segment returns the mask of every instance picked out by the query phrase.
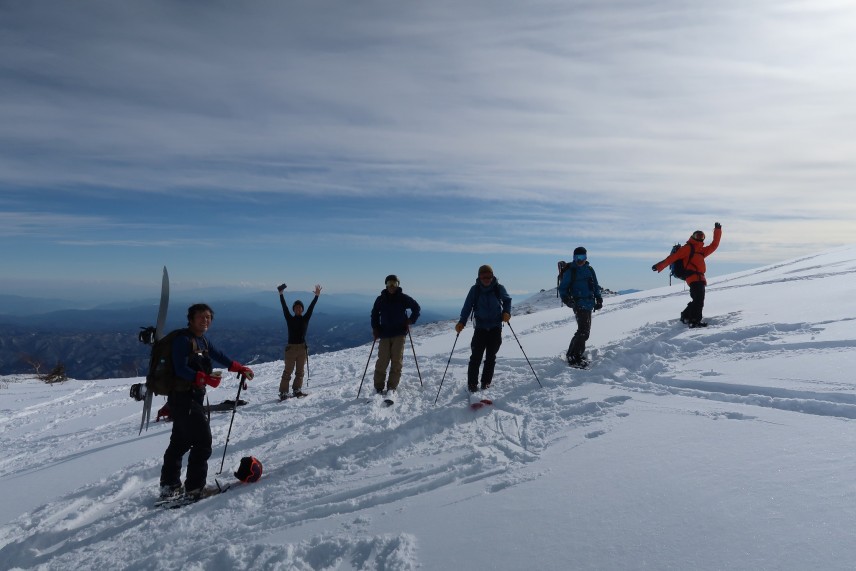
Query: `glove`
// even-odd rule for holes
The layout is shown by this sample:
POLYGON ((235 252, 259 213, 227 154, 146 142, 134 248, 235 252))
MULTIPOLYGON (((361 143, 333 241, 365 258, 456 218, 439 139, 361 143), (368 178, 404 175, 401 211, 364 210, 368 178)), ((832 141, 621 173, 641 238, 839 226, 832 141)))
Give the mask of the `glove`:
POLYGON ((719 222, 715 222, 715 229, 721 229, 722 227, 720 223, 719 222))
POLYGON ((460 322, 456 323, 456 324, 454 328, 457 334, 458 333, 459 333, 464 329, 465 325, 464 323, 460 322))
POLYGON ((510 321, 511 317, 510 313, 503 313, 502 316, 502 321, 506 323, 507 323, 510 321))
POLYGON ((602 298, 596 298, 594 308, 595 311, 602 309, 603 305, 603 301, 602 298))
POLYGON ((658 264, 653 264, 655 265, 652 265, 651 269, 656 272, 658 272, 657 265, 658 264))
POLYGON ((283 283, 276 288, 281 295, 283 292, 286 288, 287 287, 285 283, 283 283))
POLYGON ((254 373, 250 368, 243 365, 233 360, 228 370, 231 372, 235 372, 247 379, 252 380, 254 377, 254 373))
POLYGON ((573 298, 569 296, 564 296, 566 297, 562 297, 562 300, 563 304, 572 309, 574 308, 574 303, 573 298))
POLYGON ((207 385, 214 388, 218 387, 221 381, 220 376, 213 375, 209 375, 199 370, 196 375, 194 382, 194 386, 198 388, 202 388, 207 385))
POLYGON ((373 340, 375 340, 379 339, 380 335, 380 330, 377 328, 372 328, 372 332, 373 340))

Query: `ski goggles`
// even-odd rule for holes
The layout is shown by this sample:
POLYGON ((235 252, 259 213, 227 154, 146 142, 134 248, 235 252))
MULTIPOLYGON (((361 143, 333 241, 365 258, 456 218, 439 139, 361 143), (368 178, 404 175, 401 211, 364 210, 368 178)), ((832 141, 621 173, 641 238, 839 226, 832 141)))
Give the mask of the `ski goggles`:
POLYGON ((400 285, 399 281, 395 280, 389 280, 386 282, 386 286, 389 287, 397 287, 400 285))
POLYGON ((703 231, 698 230, 693 233, 692 238, 698 241, 704 242, 704 241, 706 237, 703 231))
POLYGON ((577 261, 584 261, 587 259, 587 255, 585 254, 575 254, 574 256, 574 260, 577 261))

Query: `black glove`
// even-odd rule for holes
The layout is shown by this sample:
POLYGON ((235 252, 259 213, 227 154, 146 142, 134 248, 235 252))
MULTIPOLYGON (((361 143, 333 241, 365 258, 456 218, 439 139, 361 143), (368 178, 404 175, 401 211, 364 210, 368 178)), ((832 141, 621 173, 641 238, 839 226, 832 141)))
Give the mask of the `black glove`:
POLYGON ((572 309, 574 308, 574 302, 572 298, 573 297, 565 296, 562 299, 563 304, 567 306, 572 309))
POLYGON ((652 265, 651 269, 656 272, 658 271, 657 269, 657 265, 655 264, 653 265, 652 265))
POLYGON ((719 222, 715 222, 715 229, 721 229, 722 227, 720 223, 719 222))
POLYGON ((603 305, 603 301, 602 298, 596 298, 594 308, 595 311, 602 309, 603 305))

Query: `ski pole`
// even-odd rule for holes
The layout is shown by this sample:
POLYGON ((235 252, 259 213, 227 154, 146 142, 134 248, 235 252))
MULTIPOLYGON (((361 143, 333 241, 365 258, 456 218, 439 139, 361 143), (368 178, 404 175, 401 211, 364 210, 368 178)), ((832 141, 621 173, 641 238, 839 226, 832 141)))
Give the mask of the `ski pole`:
POLYGON ((419 371, 418 361, 416 356, 415 349, 412 338, 412 336, 408 328, 408 335, 410 339, 412 349, 417 372, 420 382, 420 387, 424 388, 420 370, 419 371))
POLYGON ((534 370, 521 344, 509 322, 507 324, 525 357, 527 362, 529 365, 540 387, 543 388, 543 386, 540 382, 540 380, 534 370))
POLYGON ((364 379, 366 375, 369 364, 373 350, 377 340, 375 339, 374 338, 370 352, 363 375, 361 381, 358 391, 357 399, 358 398, 359 398, 363 384, 364 379))
POLYGON ((460 334, 461 333, 456 333, 456 335, 450 355, 445 369, 441 381, 440 385, 438 389, 437 397, 435 399, 434 403, 435 405, 439 397, 440 391, 448 369, 455 347, 460 334))
POLYGON ((224 450, 220 468, 217 474, 219 474, 222 472, 227 450, 228 445, 230 438, 231 431, 241 391, 245 383, 245 377, 239 374, 238 377, 239 381, 239 385, 236 398, 233 407, 229 428, 227 434, 226 442, 224 446, 224 450))
POLYGON ((310 372, 309 369, 309 360, 308 345, 304 343, 305 347, 306 359, 306 386, 308 389, 309 385, 310 372))

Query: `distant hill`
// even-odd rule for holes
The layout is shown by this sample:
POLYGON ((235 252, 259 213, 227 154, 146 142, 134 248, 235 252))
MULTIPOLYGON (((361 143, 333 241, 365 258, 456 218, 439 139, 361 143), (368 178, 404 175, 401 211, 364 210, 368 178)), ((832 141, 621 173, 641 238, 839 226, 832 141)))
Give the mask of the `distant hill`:
MULTIPOLYGON (((3 296, 0 305, 6 312, 0 316, 0 374, 32 373, 31 361, 41 362, 47 369, 61 361, 70 377, 80 379, 139 376, 145 374, 150 348, 140 343, 137 337, 141 327, 155 325, 157 300, 107 304, 89 309, 67 308, 69 302, 57 301, 52 304, 40 299, 3 296), (60 309, 45 311, 51 305, 60 309)), ((234 359, 243 362, 255 360, 270 361, 281 359, 287 332, 277 293, 262 292, 237 299, 206 299, 215 311, 215 320, 210 332, 212 342, 234 359)), ((307 339, 311 355, 357 346, 371 339, 369 320, 375 296, 322 294, 313 314, 307 339)), ((171 300, 167 323, 168 330, 186 325, 186 308, 201 298, 191 299, 180 295, 171 300)), ((430 307, 423 307, 419 323, 423 324, 452 317, 448 312, 433 311, 430 307)), ((315 295, 310 292, 287 292, 286 299, 290 305, 296 299, 302 300, 307 307, 315 295)))

